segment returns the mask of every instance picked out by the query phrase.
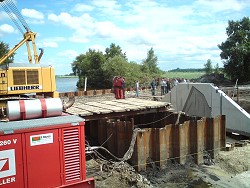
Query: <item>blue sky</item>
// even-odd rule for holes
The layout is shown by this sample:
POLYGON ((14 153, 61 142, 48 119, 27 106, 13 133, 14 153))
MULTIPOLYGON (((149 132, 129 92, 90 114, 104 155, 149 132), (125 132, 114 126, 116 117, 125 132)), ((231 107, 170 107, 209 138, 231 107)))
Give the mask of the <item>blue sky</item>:
MULTIPOLYGON (((57 75, 67 74, 72 72, 71 65, 77 55, 87 52, 89 48, 103 51, 113 43, 120 46, 127 56, 129 61, 133 61, 140 63, 146 58, 148 50, 153 47, 155 53, 158 58, 158 66, 163 70, 169 70, 177 68, 203 68, 208 59, 211 59, 214 66, 217 62, 221 68, 223 65, 219 55, 220 51, 217 46, 227 39, 226 30, 229 20, 239 21, 244 17, 249 17, 250 13, 250 0, 173 0, 159 0, 155 1, 147 0, 87 0, 46 0, 42 1, 36 0, 13 0, 33 32, 37 32, 36 43, 38 48, 44 48, 45 51, 41 61, 42 64, 48 64, 54 66, 57 75)), ((4 11, 0 6, 0 40, 8 44, 11 48, 22 40, 22 35, 4 11)), ((28 62, 26 46, 25 45, 16 52, 15 62, 18 63, 28 62)))

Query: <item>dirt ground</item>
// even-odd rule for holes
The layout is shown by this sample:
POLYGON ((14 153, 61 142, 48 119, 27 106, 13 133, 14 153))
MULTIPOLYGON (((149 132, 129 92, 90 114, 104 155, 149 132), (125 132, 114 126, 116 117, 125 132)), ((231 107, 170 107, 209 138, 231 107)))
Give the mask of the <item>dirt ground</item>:
MULTIPOLYGON (((211 159, 209 155, 205 155, 203 165, 196 165, 191 156, 185 165, 181 165, 171 160, 165 167, 164 169, 160 169, 152 162, 151 162, 147 171, 145 172, 136 172, 134 168, 127 163, 126 161, 118 162, 113 161, 104 157, 97 156, 95 152, 87 155, 87 177, 95 177, 95 184, 97 188, 143 188, 151 187, 154 188, 166 188, 164 187, 176 188, 185 187, 190 188, 195 187, 199 188, 214 187, 233 187, 231 188, 240 187, 250 187, 250 143, 247 139, 244 147, 234 147, 234 149, 230 151, 220 151, 218 156, 214 159, 211 159)), ((99 100, 113 100, 115 96, 111 95, 88 97, 83 97, 80 99, 86 101, 99 100)), ((245 110, 249 112, 250 110, 250 100, 240 99, 239 105, 243 101, 245 110)), ((238 142, 240 138, 227 137, 227 143, 233 143, 238 142)), ((142 94, 141 97, 147 99, 147 94, 142 94)), ((133 93, 128 94, 126 95, 133 98, 133 93)))
POLYGON ((95 179, 96 187, 103 188, 118 188, 116 187, 124 188, 135 187, 142 188, 153 187, 151 188, 159 187, 166 188, 164 187, 174 188, 189 187, 187 188, 196 187, 204 188, 209 187, 250 187, 250 171, 248 171, 250 162, 249 155, 250 157, 250 145, 248 144, 247 146, 234 148, 232 151, 221 151, 219 155, 214 159, 202 165, 198 165, 194 164, 192 158, 190 158, 189 162, 184 165, 181 165, 172 160, 164 169, 160 169, 156 166, 152 164, 147 171, 138 173, 130 165, 125 162, 114 163, 98 159, 93 159, 90 157, 87 163, 87 173, 88 177, 94 177, 95 179))

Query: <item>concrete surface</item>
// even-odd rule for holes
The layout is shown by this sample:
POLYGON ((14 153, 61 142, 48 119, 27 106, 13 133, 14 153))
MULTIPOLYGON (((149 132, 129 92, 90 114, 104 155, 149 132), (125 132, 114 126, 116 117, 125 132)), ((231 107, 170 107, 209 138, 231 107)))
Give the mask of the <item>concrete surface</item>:
POLYGON ((226 125, 227 131, 235 132, 250 137, 250 114, 248 113, 222 91, 217 87, 210 83, 181 83, 176 86, 172 88, 171 92, 167 94, 163 97, 162 101, 171 103, 176 111, 185 111, 188 115, 192 116, 211 117, 215 117, 219 115, 226 115, 226 125))

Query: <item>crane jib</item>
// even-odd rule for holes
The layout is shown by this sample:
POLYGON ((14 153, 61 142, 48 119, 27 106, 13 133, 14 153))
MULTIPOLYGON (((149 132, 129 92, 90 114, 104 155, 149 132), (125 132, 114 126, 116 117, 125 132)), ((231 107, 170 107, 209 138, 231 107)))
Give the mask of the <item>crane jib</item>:
POLYGON ((28 54, 28 60, 30 64, 34 59, 35 64, 38 64, 40 60, 42 55, 43 55, 43 50, 38 57, 35 41, 36 33, 32 32, 30 28, 12 0, 0 0, 0 3, 3 8, 13 22, 21 33, 23 34, 24 39, 21 41, 12 49, 5 55, 1 58, 0 59, 0 64, 3 64, 6 60, 7 59, 13 55, 16 51, 18 49, 24 44, 26 43, 27 50, 28 54), (33 54, 33 59, 32 57, 31 50, 29 44, 27 43, 32 42, 33 54))
MULTIPOLYGON (((0 5, 4 10, 13 22, 17 28, 22 34, 23 37, 10 51, 7 47, 5 54, 1 55, 0 60, 0 65, 3 64, 3 66, 0 66, 0 101, 1 99, 0 108, 0 120, 1 120, 7 117, 7 102, 11 100, 20 100, 22 98, 28 99, 29 98, 38 96, 40 98, 59 98, 59 94, 56 90, 56 86, 55 73, 54 69, 51 65, 43 66, 38 65, 42 56, 44 52, 43 48, 39 48, 40 52, 39 57, 38 55, 35 41, 36 37, 36 33, 31 31, 23 16, 17 8, 15 4, 22 1, 10 0, 0 0, 0 5), (29 66, 27 63, 14 63, 12 58, 17 50, 25 44, 27 50, 29 66), (36 65, 31 65, 34 61, 36 65)), ((6 180, 7 184, 10 180, 6 180)), ((0 188, 1 186, 1 179, 0 181, 0 188)), ((1 172, 1 166, 0 169, 1 172)))

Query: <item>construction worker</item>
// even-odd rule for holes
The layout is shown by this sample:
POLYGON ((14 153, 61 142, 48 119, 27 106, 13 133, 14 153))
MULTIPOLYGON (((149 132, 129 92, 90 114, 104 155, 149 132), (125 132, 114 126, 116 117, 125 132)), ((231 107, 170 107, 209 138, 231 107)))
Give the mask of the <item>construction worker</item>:
POLYGON ((115 76, 113 80, 113 85, 115 97, 116 99, 120 99, 124 98, 122 86, 122 77, 115 76))
POLYGON ((123 95, 123 99, 125 99, 125 95, 126 85, 125 79, 126 78, 122 77, 122 89, 123 95))
POLYGON ((113 87, 115 98, 118 99, 120 98, 119 91, 119 87, 118 78, 116 75, 113 79, 113 87))
POLYGON ((123 88, 122 84, 123 86, 123 78, 122 77, 118 77, 118 86, 119 98, 117 99, 123 99, 124 97, 124 93, 123 88))
POLYGON ((138 97, 139 97, 139 82, 138 80, 135 84, 135 96, 138 97))
POLYGON ((151 83, 151 90, 153 97, 155 95, 156 87, 156 82, 154 78, 153 81, 151 83))

